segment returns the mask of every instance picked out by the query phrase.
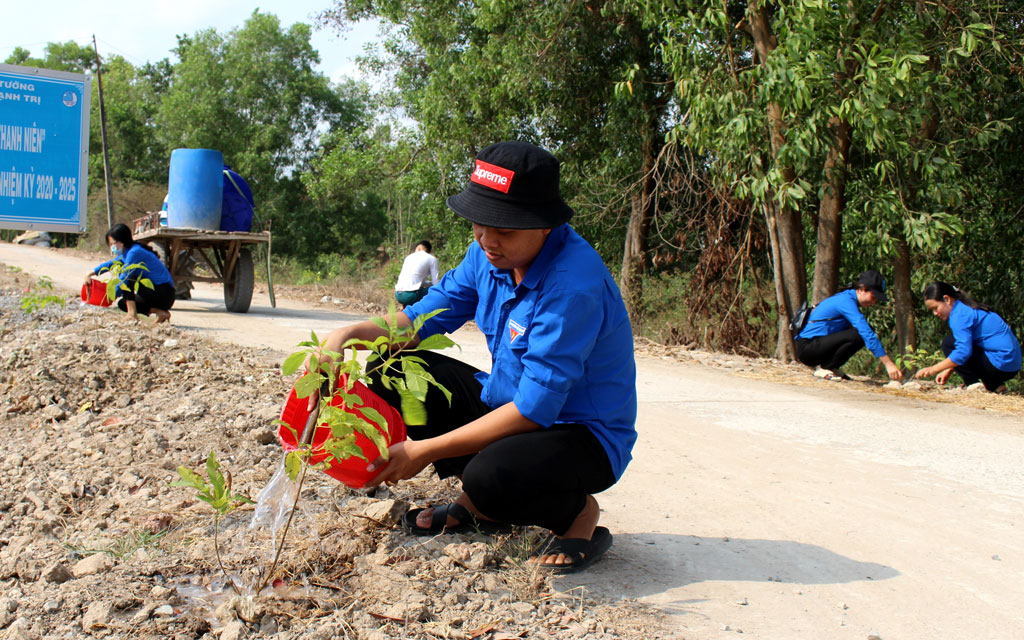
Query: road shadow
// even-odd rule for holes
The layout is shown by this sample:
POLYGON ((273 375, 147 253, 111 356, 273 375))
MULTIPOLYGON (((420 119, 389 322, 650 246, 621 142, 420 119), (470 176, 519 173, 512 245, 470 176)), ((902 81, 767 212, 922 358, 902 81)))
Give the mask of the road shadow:
POLYGON ((616 598, 644 598, 703 581, 746 582, 773 582, 795 584, 837 584, 890 579, 900 575, 899 571, 884 565, 852 559, 816 545, 784 540, 717 538, 669 534, 625 533, 615 534, 613 546, 602 559, 586 571, 556 579, 558 586, 565 589, 581 585, 592 591, 616 598))

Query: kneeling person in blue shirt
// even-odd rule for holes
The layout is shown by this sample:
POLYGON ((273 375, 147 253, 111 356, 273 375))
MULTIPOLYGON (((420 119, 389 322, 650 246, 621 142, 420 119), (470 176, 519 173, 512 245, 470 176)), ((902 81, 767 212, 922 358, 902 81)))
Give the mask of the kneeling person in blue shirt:
POLYGON ((121 223, 113 225, 106 235, 106 241, 114 257, 98 266, 87 274, 84 282, 88 285, 92 277, 110 270, 116 261, 125 267, 133 267, 118 274, 121 282, 117 291, 118 300, 117 304, 120 309, 128 314, 131 319, 136 319, 138 314, 145 316, 156 315, 157 323, 169 321, 175 296, 175 287, 173 277, 154 251, 143 245, 135 242, 129 228, 121 223), (153 284, 152 289, 139 281, 146 278, 153 284))
POLYGON ((878 271, 869 270, 862 273, 857 282, 822 301, 811 312, 806 325, 795 338, 796 354, 799 361, 806 365, 823 369, 828 377, 850 378, 840 369, 855 353, 865 346, 886 366, 888 376, 893 380, 902 378, 902 373, 888 355, 860 310, 886 301, 886 282, 878 271))
POLYGON ((915 374, 916 378, 935 376, 937 383, 944 384, 955 370, 968 386, 981 382, 988 391, 1006 390, 1004 383, 1017 375, 1022 367, 1022 355, 1020 343, 1004 319, 987 306, 974 300, 958 288, 945 282, 937 281, 927 285, 924 294, 925 305, 936 316, 947 322, 951 333, 945 337, 941 344, 941 351, 947 356, 943 361, 932 366, 923 368, 915 374))
MULTIPOLYGON (((553 536, 532 561, 555 572, 572 572, 586 567, 611 546, 611 533, 598 525, 600 511, 594 495, 614 485, 627 466, 636 437, 637 402, 631 325, 617 285, 596 251, 567 224, 574 211, 559 197, 559 162, 548 152, 529 144, 504 141, 481 150, 467 189, 447 200, 449 208, 473 223, 474 240, 460 265, 445 275, 421 300, 396 315, 399 326, 407 327, 418 316, 440 308, 447 310, 427 320, 417 338, 454 331, 472 319, 485 335, 492 358, 490 374, 433 351, 422 354, 434 379, 453 394, 450 405, 442 393, 431 387, 426 399, 427 425, 407 427, 410 439, 390 447, 390 461, 376 460, 370 470, 381 470, 372 484, 410 479, 431 463, 440 477, 460 476, 464 492, 450 505, 409 510, 403 521, 407 529, 420 536, 474 529, 495 530, 508 525, 537 525, 551 530, 553 536)), ((372 340, 384 333, 374 322, 367 321, 331 332, 325 347, 337 351, 350 338, 372 340)), ((396 393, 376 384, 372 388, 395 407, 400 403, 396 393)))

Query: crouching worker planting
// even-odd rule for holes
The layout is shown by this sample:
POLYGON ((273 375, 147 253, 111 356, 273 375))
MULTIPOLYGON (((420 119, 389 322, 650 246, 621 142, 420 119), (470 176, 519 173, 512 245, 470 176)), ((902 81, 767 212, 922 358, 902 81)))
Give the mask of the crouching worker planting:
MULTIPOLYGON (((388 459, 378 458, 369 466, 376 474, 370 484, 393 483, 413 477, 431 463, 439 477, 461 477, 463 493, 450 505, 409 510, 403 526, 417 536, 473 530, 492 532, 518 525, 536 525, 550 530, 553 535, 531 560, 546 569, 569 573, 586 567, 611 546, 612 534, 598 523, 600 511, 594 495, 612 486, 626 469, 636 437, 636 375, 630 323, 617 286, 597 252, 567 224, 574 212, 559 195, 559 162, 550 153, 527 143, 503 142, 481 150, 466 189, 446 201, 451 210, 472 223, 475 240, 459 266, 445 275, 422 299, 391 318, 401 327, 411 327, 416 318, 438 309, 445 310, 425 321, 413 342, 456 330, 471 319, 485 335, 491 356, 490 374, 437 352, 416 353, 439 386, 450 391, 451 399, 433 386, 426 392, 426 424, 406 426, 409 439, 390 446, 388 459)), ((332 331, 323 348, 340 353, 350 340, 372 341, 388 333, 379 318, 332 331)), ((396 408, 402 403, 398 390, 374 381, 369 387, 396 408)))

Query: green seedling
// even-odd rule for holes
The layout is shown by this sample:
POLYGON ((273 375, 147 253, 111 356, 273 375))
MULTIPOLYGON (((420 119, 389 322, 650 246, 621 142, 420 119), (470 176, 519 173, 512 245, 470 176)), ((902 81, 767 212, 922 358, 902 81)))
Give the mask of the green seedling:
MULTIPOLYGON (((304 372, 295 384, 297 398, 307 398, 319 392, 314 419, 316 425, 325 425, 330 431, 329 437, 315 449, 309 442, 301 442, 305 425, 289 425, 278 420, 273 422, 292 431, 299 447, 285 456, 285 469, 290 480, 297 483, 297 489, 271 565, 258 581, 255 593, 259 594, 269 583, 279 562, 302 489, 307 468, 325 468, 333 459, 344 460, 354 456, 367 460, 356 440, 358 434, 362 434, 375 444, 379 455, 386 460, 388 456, 388 424, 383 415, 368 406, 351 390, 356 381, 368 383, 372 375, 378 377, 386 388, 396 390, 401 399, 401 412, 406 424, 424 424, 427 418, 424 403, 428 389, 433 385, 451 402, 451 393, 436 382, 426 368, 426 362, 411 353, 457 346, 447 336, 437 335, 413 344, 415 337, 426 321, 444 310, 436 310, 418 317, 411 328, 398 328, 397 312, 392 302, 387 319, 375 319, 375 323, 388 333, 372 341, 351 340, 342 346, 342 353, 327 349, 315 332, 284 360, 281 372, 292 376, 304 367, 304 372), (357 346, 369 350, 372 364, 367 370, 357 359, 357 346), (327 453, 323 462, 315 465, 310 462, 311 456, 327 453), (359 415, 337 406, 336 398, 348 409, 358 408, 359 415)), ((237 594, 241 593, 221 564, 216 525, 220 518, 242 503, 253 503, 248 498, 230 493, 230 476, 224 477, 212 451, 206 465, 209 482, 187 468, 179 467, 178 472, 182 479, 172 485, 195 488, 198 497, 215 509, 215 548, 220 568, 237 594)))
POLYGON ((35 286, 20 299, 20 306, 27 314, 44 308, 50 304, 54 304, 64 307, 64 302, 63 298, 52 293, 53 289, 53 284, 51 279, 46 276, 40 276, 35 286))
POLYGON ((206 462, 206 472, 208 480, 192 470, 182 466, 178 467, 177 471, 182 480, 172 482, 170 486, 190 487, 196 490, 196 497, 210 505, 214 510, 214 547, 218 565, 229 583, 236 593, 241 594, 230 575, 224 568, 219 548, 219 524, 221 519, 242 504, 253 504, 253 501, 244 495, 231 493, 231 475, 223 473, 216 457, 215 452, 211 451, 206 462))
MULTIPOLYGON (((417 317, 410 328, 398 328, 397 312, 392 301, 387 319, 373 318, 374 323, 388 333, 372 341, 353 339, 342 345, 343 353, 325 349, 325 343, 312 331, 310 340, 299 343, 300 349, 287 357, 282 365, 283 375, 293 375, 305 364, 305 371, 295 384, 297 398, 307 398, 325 388, 327 393, 321 393, 318 402, 318 423, 329 427, 331 435, 315 452, 307 443, 286 456, 286 470, 291 480, 296 478, 305 461, 312 455, 325 452, 339 461, 355 456, 366 459, 356 442, 356 434, 362 434, 373 442, 382 458, 388 460, 387 421, 379 412, 362 404, 362 400, 351 390, 356 381, 369 383, 372 376, 377 376, 384 388, 397 391, 401 401, 401 413, 406 425, 423 425, 426 421, 424 401, 431 385, 442 392, 450 403, 452 393, 437 383, 427 370, 424 359, 411 354, 421 351, 445 349, 456 344, 444 334, 431 336, 412 346, 415 337, 426 321, 445 310, 439 309, 417 317), (369 370, 356 358, 359 346, 371 353, 369 370), (348 408, 358 408, 361 416, 336 406, 336 397, 348 408)), ((294 432, 296 441, 301 441, 300 425, 285 425, 294 432)))
MULTIPOLYGON (((122 290, 126 291, 133 290, 121 281, 121 276, 136 269, 140 269, 143 271, 148 271, 148 267, 143 263, 136 263, 125 265, 121 260, 114 260, 107 271, 111 276, 107 283, 107 287, 106 296, 107 300, 112 301, 117 297, 118 290, 122 290)), ((153 291, 154 286, 151 280, 147 278, 139 277, 134 284, 134 293, 138 293, 140 286, 145 286, 153 291)))
POLYGON ((941 362, 946 357, 939 349, 932 353, 920 347, 915 348, 908 345, 904 354, 895 356, 894 361, 897 367, 911 375, 918 370, 941 362))

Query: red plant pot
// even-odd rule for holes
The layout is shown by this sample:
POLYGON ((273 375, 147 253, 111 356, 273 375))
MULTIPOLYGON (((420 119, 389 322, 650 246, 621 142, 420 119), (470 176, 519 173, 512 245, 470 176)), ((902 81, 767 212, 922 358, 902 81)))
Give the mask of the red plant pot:
POLYGON ((104 307, 110 306, 112 301, 107 298, 106 294, 107 288, 107 284, 100 280, 93 278, 88 285, 83 284, 81 291, 81 299, 89 304, 104 307))
MULTIPOLYGON (((355 456, 340 461, 321 449, 330 434, 330 430, 324 422, 315 427, 312 442, 314 452, 309 458, 310 465, 328 461, 324 472, 350 487, 361 488, 380 471, 371 473, 365 468, 380 455, 376 446, 369 438, 360 433, 356 433, 356 441, 367 461, 355 456)), ((355 382, 349 393, 356 395, 362 400, 364 406, 374 409, 383 416, 387 423, 387 429, 373 421, 367 420, 381 432, 389 445, 404 441, 406 437, 406 428, 400 413, 360 382, 355 382)), ((280 420, 285 423, 279 426, 279 439, 285 451, 294 451, 309 417, 308 398, 298 398, 293 386, 283 408, 280 420)), ((359 407, 347 408, 341 398, 335 397, 330 404, 364 418, 359 407)), ((344 383, 345 375, 338 382, 339 389, 344 383)))

